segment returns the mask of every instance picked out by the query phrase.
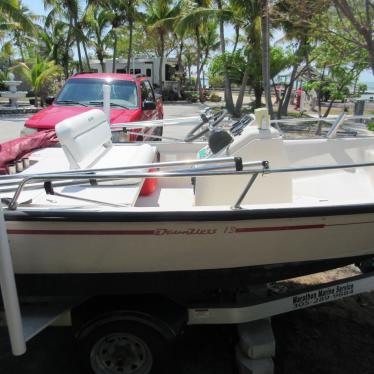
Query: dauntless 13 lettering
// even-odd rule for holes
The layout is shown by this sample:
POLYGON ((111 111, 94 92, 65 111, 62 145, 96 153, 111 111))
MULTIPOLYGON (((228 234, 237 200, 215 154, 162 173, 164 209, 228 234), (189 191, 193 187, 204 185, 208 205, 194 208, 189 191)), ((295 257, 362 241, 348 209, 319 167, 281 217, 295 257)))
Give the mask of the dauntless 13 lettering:
POLYGON ((211 235, 217 233, 217 229, 206 229, 192 228, 188 228, 190 229, 182 230, 162 229, 157 229, 155 232, 156 235, 211 235))

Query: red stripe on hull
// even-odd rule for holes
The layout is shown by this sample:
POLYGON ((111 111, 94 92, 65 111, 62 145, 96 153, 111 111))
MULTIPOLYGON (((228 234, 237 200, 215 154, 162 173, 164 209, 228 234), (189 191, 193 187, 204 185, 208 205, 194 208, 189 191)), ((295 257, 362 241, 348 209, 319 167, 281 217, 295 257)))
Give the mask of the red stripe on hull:
POLYGON ((154 235, 156 230, 44 230, 22 229, 11 229, 7 230, 7 234, 40 235, 154 235))
POLYGON ((307 225, 287 226, 268 227, 264 227, 244 228, 236 228, 235 232, 237 233, 254 232, 275 231, 299 230, 310 229, 320 229, 325 227, 325 225, 321 224, 316 224, 314 225, 307 225))

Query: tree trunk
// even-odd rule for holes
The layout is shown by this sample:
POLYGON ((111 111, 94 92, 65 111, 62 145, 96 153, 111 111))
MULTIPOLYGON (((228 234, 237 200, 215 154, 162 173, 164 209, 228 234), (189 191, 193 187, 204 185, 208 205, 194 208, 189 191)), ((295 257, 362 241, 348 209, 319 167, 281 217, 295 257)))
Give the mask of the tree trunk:
MULTIPOLYGON (((326 64, 324 64, 321 76, 321 82, 319 86, 317 95, 318 105, 318 116, 321 117, 321 106, 322 94, 322 90, 325 73, 326 68, 326 64)), ((321 129, 320 127, 319 131, 320 134, 321 129)), ((321 127, 322 125, 319 126, 321 127)))
POLYGON ((76 42, 77 46, 78 58, 79 67, 80 71, 84 71, 83 66, 81 53, 80 42, 80 37, 78 29, 78 21, 76 16, 74 19, 74 26, 76 42))
POLYGON ((65 47, 63 59, 64 64, 63 65, 65 78, 67 79, 69 76, 69 72, 68 68, 69 62, 69 50, 70 40, 73 23, 72 18, 70 18, 69 25, 68 33, 65 45, 65 47))
POLYGON ((200 95, 201 84, 200 79, 200 61, 201 55, 200 38, 200 34, 198 26, 196 26, 195 30, 195 34, 197 46, 196 61, 196 78, 195 89, 199 94, 200 95))
POLYGON ((255 108, 259 108, 262 107, 262 100, 261 102, 262 97, 263 89, 261 85, 262 84, 255 84, 253 88, 254 89, 255 99, 255 108))
POLYGON ((35 107, 38 107, 38 97, 35 93, 34 97, 35 103, 34 102, 35 107))
POLYGON ((116 69, 116 62, 117 44, 117 34, 115 29, 113 30, 114 38, 113 52, 112 67, 112 73, 115 73, 116 69))
POLYGON ((234 116, 240 117, 242 105, 243 105, 244 96, 249 76, 248 69, 246 69, 243 76, 241 86, 236 103, 234 116))
MULTIPOLYGON (((226 104, 226 107, 229 113, 233 114, 235 111, 233 100, 231 87, 231 83, 229 77, 227 63, 225 58, 224 61, 224 81, 225 87, 224 96, 226 104)), ((220 43, 221 53, 224 57, 225 53, 225 44, 224 27, 224 23, 222 18, 221 17, 219 21, 220 39, 220 43)), ((217 0, 217 5, 219 10, 222 10, 222 2, 221 0, 217 0)))
POLYGON ((16 45, 18 46, 21 56, 21 61, 24 62, 25 60, 24 54, 22 46, 22 44, 19 39, 19 36, 18 31, 15 36, 16 38, 16 45))
POLYGON ((276 98, 276 104, 277 102, 279 106, 280 104, 280 96, 277 89, 276 84, 273 78, 272 79, 272 83, 274 90, 276 98))
POLYGON ((106 69, 103 59, 101 59, 103 58, 99 59, 103 74, 104 73, 106 72, 106 69))
POLYGON ((264 86, 265 100, 271 119, 275 118, 274 117, 273 108, 271 95, 270 76, 270 66, 269 43, 269 28, 268 5, 268 0, 262 0, 262 16, 261 20, 262 34, 262 70, 263 80, 264 86))
POLYGON ((91 71, 91 67, 90 65, 89 58, 85 42, 83 40, 82 43, 84 51, 87 67, 89 71, 91 71))
POLYGON ((177 59, 178 71, 179 73, 183 73, 183 64, 182 59, 184 46, 184 42, 182 39, 180 42, 178 54, 177 59))
POLYGON ((165 44, 164 38, 164 34, 162 33, 159 34, 160 38, 161 45, 160 56, 159 75, 159 81, 160 91, 162 94, 163 86, 163 71, 164 53, 164 47, 165 49, 164 42, 165 44))
POLYGON ((78 64, 81 72, 82 71, 84 70, 83 67, 82 58, 81 54, 80 43, 78 39, 76 41, 77 46, 78 58, 78 64))
POLYGON ((240 33, 240 29, 239 25, 235 25, 234 27, 235 31, 235 40, 232 52, 233 54, 236 51, 239 39, 240 33))
POLYGON ((104 52, 102 46, 103 48, 103 43, 101 39, 100 34, 98 30, 95 31, 95 32, 97 40, 96 49, 96 54, 101 66, 102 72, 103 73, 107 72, 106 71, 106 68, 104 62, 104 52))
POLYGON ((131 71, 130 70, 130 66, 132 54, 133 35, 133 21, 132 18, 129 22, 129 43, 127 61, 127 72, 131 71))
MULTIPOLYGON (((298 62, 293 65, 292 72, 290 78, 289 86, 287 88, 284 96, 282 101, 282 105, 280 105, 278 111, 277 115, 279 119, 284 115, 287 115, 288 111, 288 107, 290 100, 293 87, 295 80, 296 80, 297 70, 300 65, 302 60, 298 60, 300 61, 298 62)), ((296 52, 295 51, 295 56, 298 56, 300 59, 300 53, 301 55, 303 49, 306 44, 305 40, 301 40, 298 48, 296 52)))
POLYGON ((290 82, 283 97, 283 100, 280 101, 282 101, 279 105, 277 116, 279 120, 282 116, 287 115, 288 111, 288 107, 290 100, 297 71, 297 69, 299 65, 294 65, 290 78, 290 82))
POLYGON ((336 99, 332 99, 331 102, 330 102, 328 107, 324 115, 323 116, 325 119, 329 114, 331 109, 333 104, 334 104, 335 100, 336 99))

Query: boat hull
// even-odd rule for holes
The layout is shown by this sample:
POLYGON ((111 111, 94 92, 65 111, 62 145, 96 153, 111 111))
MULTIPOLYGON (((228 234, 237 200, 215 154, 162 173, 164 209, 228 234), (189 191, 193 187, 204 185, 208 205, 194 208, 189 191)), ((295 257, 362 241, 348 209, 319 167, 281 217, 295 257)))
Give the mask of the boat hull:
POLYGON ((98 273, 16 274, 16 280, 19 294, 24 297, 76 297, 83 298, 106 295, 157 294, 174 297, 184 295, 192 297, 209 292, 242 290, 275 281, 311 274, 336 268, 365 260, 373 256, 369 256, 280 264, 228 269, 224 269, 189 271, 178 271, 143 273, 98 273))
POLYGON ((293 211, 262 212, 258 211, 230 212, 210 212, 211 217, 201 213, 179 212, 158 215, 154 220, 149 214, 146 221, 141 215, 129 217, 119 214, 103 216, 94 212, 63 217, 55 213, 45 214, 7 215, 7 226, 17 279, 50 279, 52 284, 59 279, 76 279, 77 284, 83 284, 80 279, 89 278, 95 283, 105 283, 128 282, 127 288, 141 288, 143 292, 153 292, 171 282, 178 288, 181 279, 185 278, 191 286, 194 282, 206 288, 225 285, 261 283, 319 271, 351 263, 374 255, 374 208, 356 209, 349 214, 343 209, 321 215, 317 210, 310 210, 309 214, 293 211), (134 287, 139 282, 144 284, 140 287, 134 287))

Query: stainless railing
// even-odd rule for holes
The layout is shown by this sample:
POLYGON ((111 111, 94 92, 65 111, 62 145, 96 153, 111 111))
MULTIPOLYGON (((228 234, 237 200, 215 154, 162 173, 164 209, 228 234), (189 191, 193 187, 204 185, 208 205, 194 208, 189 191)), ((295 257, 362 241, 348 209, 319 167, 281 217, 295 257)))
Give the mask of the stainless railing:
POLYGON ((374 166, 374 162, 365 163, 330 165, 307 166, 282 168, 270 168, 268 161, 254 161, 242 163, 241 158, 228 158, 180 161, 164 163, 137 165, 121 168, 104 169, 107 171, 117 170, 124 171, 132 169, 146 169, 152 167, 162 168, 164 166, 188 165, 197 166, 192 168, 167 171, 144 172, 124 173, 101 174, 96 171, 104 171, 102 169, 79 171, 31 175, 22 179, 17 187, 13 196, 8 205, 8 209, 13 210, 17 209, 17 202, 20 195, 26 184, 34 181, 50 183, 63 180, 75 181, 90 180, 120 180, 134 178, 166 178, 224 176, 230 176, 251 175, 251 178, 232 207, 234 209, 240 209, 242 202, 254 183, 259 174, 267 174, 286 173, 355 168, 368 167, 374 166), (213 164, 212 166, 204 167, 196 167, 205 164, 213 164))
MULTIPOLYGON (((34 174, 26 176, 20 180, 13 197, 8 204, 8 209, 15 210, 18 206, 17 202, 21 193, 27 184, 34 182, 52 183, 54 181, 68 180, 73 183, 77 180, 80 184, 84 180, 92 181, 93 180, 116 180, 146 178, 192 177, 195 176, 225 175, 234 174, 241 171, 245 167, 250 167, 261 166, 263 169, 256 169, 257 173, 265 170, 268 166, 267 161, 255 161, 247 162, 243 164, 241 158, 235 157, 227 157, 225 158, 214 158, 199 160, 176 161, 159 163, 136 165, 103 169, 90 169, 53 173, 34 174), (143 169, 172 167, 176 166, 193 166, 187 169, 182 169, 169 171, 141 172, 127 173, 127 171, 143 169), (102 174, 98 173, 103 171, 107 172, 116 171, 119 173, 108 173, 102 174), (214 166, 198 167, 210 164, 214 166), (231 170, 223 170, 225 169, 233 169, 231 170)), ((15 179, 15 176, 7 176, 0 179, 15 179)))
POLYGON ((334 117, 299 118, 285 119, 274 119, 269 122, 279 131, 283 134, 285 132, 280 128, 279 123, 286 124, 295 124, 293 125, 302 124, 308 124, 319 123, 317 124, 326 123, 331 123, 331 128, 327 132, 325 137, 330 138, 335 138, 338 132, 344 124, 348 121, 357 121, 370 120, 374 118, 374 115, 360 115, 362 116, 348 115, 344 112, 339 115, 334 117))

